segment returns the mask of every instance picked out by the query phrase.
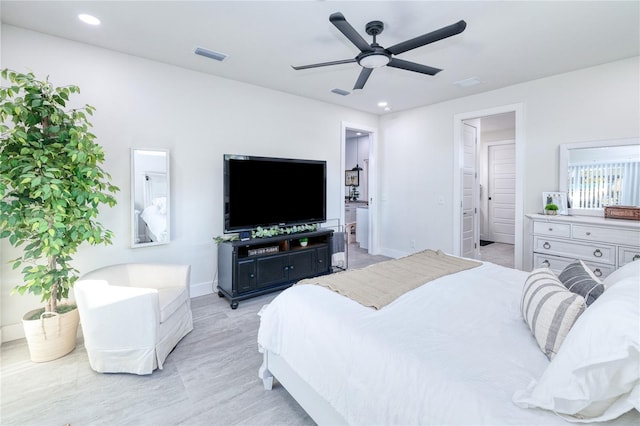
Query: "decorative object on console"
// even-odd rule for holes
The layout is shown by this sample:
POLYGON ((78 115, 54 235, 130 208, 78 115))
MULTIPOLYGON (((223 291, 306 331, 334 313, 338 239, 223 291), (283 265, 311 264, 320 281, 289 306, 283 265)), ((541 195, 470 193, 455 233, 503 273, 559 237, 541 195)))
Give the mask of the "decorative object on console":
POLYGON ((564 215, 568 215, 568 207, 567 196, 566 192, 542 192, 542 203, 545 213, 550 214, 555 214, 553 213, 547 213, 548 210, 556 210, 557 214, 564 215), (551 205, 555 205, 556 209, 548 209, 546 208, 551 205))
POLYGON ((299 239, 300 245, 300 246, 305 247, 307 246, 308 242, 308 238, 304 237, 306 238, 301 238, 299 239))
POLYGON ((544 207, 545 214, 550 215, 556 215, 558 210, 558 206, 552 203, 548 204, 544 207))
POLYGON ((623 219, 640 221, 640 207, 630 206, 609 206, 604 208, 604 218, 623 219))
POLYGON ((79 93, 80 89, 73 85, 54 87, 48 80, 38 81, 33 73, 24 74, 4 69, 0 74, 12 87, 0 89, 0 238, 8 238, 11 245, 22 249, 22 255, 10 262, 15 270, 24 264, 29 264, 21 270, 25 281, 12 290, 19 294, 31 293, 40 297, 45 307, 35 314, 35 319, 25 316, 23 321, 31 358, 35 362, 49 361, 63 356, 75 348, 78 322, 77 309, 73 306, 69 315, 62 314, 58 303, 69 296, 70 289, 76 281, 78 272, 70 264, 79 246, 85 242, 92 244, 111 244, 112 233, 95 220, 104 204, 112 207, 117 203, 113 195, 120 189, 108 183, 112 177, 100 167, 105 158, 103 148, 95 142, 96 136, 89 131, 91 124, 86 117, 96 110, 91 105, 65 110, 70 95, 79 93), (72 320, 70 326, 65 322, 70 315, 72 320), (67 338, 60 333, 65 330, 69 332, 67 338), (29 326, 35 320, 37 327, 29 326))

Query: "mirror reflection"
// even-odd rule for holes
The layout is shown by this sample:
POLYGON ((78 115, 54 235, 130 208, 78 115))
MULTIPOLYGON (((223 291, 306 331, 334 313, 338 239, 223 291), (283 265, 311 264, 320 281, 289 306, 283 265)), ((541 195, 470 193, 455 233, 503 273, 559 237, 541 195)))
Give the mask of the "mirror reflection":
POLYGON ((132 247, 165 244, 170 241, 169 198, 169 154, 168 150, 132 149, 131 159, 132 169, 132 185, 131 189, 132 199, 132 247))
POLYGON ((623 141, 608 141, 566 145, 561 147, 561 157, 560 190, 567 192, 569 203, 574 213, 593 211, 598 213, 606 206, 624 205, 629 206, 640 206, 640 146, 637 140, 625 140, 623 141))

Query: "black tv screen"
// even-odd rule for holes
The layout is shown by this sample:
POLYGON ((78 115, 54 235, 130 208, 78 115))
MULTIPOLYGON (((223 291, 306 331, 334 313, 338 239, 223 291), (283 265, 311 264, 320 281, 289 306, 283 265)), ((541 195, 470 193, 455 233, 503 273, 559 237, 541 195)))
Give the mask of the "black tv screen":
POLYGON ((326 222, 326 161, 277 158, 224 154, 224 233, 253 230, 258 227, 283 226, 326 222))

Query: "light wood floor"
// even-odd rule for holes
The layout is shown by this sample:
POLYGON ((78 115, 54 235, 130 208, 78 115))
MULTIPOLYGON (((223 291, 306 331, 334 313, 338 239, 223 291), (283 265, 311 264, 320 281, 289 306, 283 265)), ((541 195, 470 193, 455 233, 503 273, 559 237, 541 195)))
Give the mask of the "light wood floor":
MULTIPOLYGON (((72 353, 60 359, 40 364, 30 362, 25 339, 4 343, 0 348, 0 424, 5 425, 231 425, 239 424, 250 425, 292 424, 305 425, 314 423, 287 392, 277 383, 271 391, 265 391, 257 375, 263 357, 257 351, 258 310, 275 297, 277 293, 240 302, 238 310, 231 310, 227 301, 213 294, 192 299, 194 330, 182 340, 166 360, 163 370, 157 370, 150 376, 139 376, 126 374, 99 374, 90 369, 86 353, 81 339, 72 353)), ((349 255, 349 269, 388 259, 382 256, 368 256, 365 251, 351 244, 349 255)))

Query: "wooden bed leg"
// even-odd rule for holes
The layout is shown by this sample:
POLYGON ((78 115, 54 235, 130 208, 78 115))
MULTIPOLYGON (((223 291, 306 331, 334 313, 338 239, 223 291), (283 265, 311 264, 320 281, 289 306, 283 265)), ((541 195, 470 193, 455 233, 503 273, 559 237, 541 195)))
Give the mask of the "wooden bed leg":
POLYGON ((262 379, 265 390, 271 390, 273 385, 273 380, 274 378, 268 368, 268 352, 265 348, 263 355, 263 362, 259 370, 258 376, 262 379))

